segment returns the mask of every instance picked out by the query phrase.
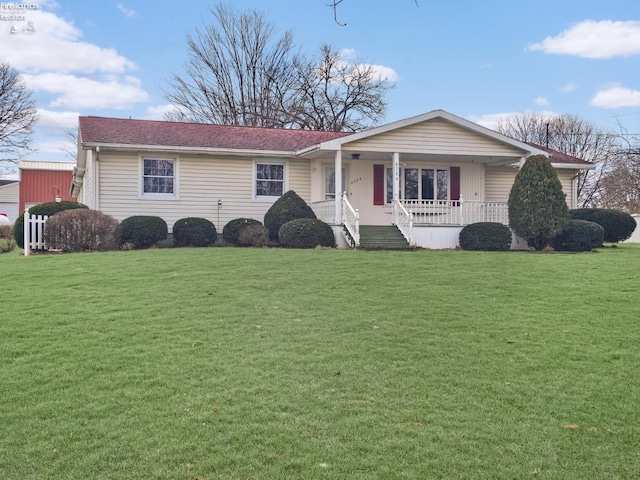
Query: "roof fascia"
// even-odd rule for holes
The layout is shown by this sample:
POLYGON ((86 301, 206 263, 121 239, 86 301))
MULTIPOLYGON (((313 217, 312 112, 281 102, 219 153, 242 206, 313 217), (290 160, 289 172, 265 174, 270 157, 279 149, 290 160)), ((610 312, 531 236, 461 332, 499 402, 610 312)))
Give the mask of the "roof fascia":
POLYGON ((556 169, 560 169, 583 170, 592 170, 596 168, 595 165, 591 164, 585 164, 583 165, 571 163, 559 163, 551 162, 552 167, 556 169))
POLYGON ((198 155, 209 154, 222 154, 232 156, 239 156, 290 157, 295 156, 295 152, 290 151, 268 150, 242 149, 218 148, 195 147, 177 146, 147 145, 141 144, 115 144, 92 142, 85 142, 81 144, 83 149, 93 149, 99 146, 102 152, 110 150, 113 151, 133 151, 162 152, 174 153, 178 154, 183 153, 189 153, 198 155))

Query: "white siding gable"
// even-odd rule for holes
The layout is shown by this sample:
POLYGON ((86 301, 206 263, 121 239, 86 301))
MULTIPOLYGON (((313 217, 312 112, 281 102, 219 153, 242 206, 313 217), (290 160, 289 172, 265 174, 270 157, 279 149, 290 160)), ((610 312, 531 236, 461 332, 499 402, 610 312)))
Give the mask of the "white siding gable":
POLYGON ((343 149, 382 152, 394 152, 448 155, 475 155, 519 157, 523 155, 522 151, 510 145, 472 131, 440 118, 433 119, 348 143, 343 144, 343 149))

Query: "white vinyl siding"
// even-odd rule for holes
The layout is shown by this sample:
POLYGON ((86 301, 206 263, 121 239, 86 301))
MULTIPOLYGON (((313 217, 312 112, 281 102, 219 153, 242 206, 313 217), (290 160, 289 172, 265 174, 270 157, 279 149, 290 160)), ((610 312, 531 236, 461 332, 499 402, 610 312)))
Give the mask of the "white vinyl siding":
POLYGON ((95 191, 96 181, 96 165, 94 151, 92 150, 86 150, 84 153, 86 156, 85 172, 82 180, 82 186, 78 200, 80 202, 92 209, 96 209, 99 207, 96 203, 95 191))
POLYGON ((19 182, 9 184, 0 186, 0 211, 6 214, 9 220, 13 223, 17 218, 19 214, 18 210, 19 200, 19 182))
MULTIPOLYGON (((518 172, 517 168, 508 167, 492 168, 486 168, 486 202, 507 202, 513 183, 518 172)), ((569 208, 576 208, 576 201, 573 191, 573 178, 577 172, 573 170, 556 170, 559 179, 566 197, 567 204, 569 208)))
POLYGON ((368 138, 352 142, 344 145, 342 149, 358 151, 395 152, 401 145, 401 152, 408 153, 454 155, 474 155, 516 157, 522 156, 522 151, 496 140, 468 130, 442 119, 433 119, 418 124, 412 125, 368 138))
MULTIPOLYGON (((254 159, 241 157, 180 156, 178 170, 180 195, 178 200, 149 199, 139 198, 139 156, 135 153, 122 153, 100 152, 100 209, 120 220, 135 215, 154 215, 162 217, 167 223, 170 231, 176 220, 186 217, 203 217, 212 221, 220 233, 226 223, 234 218, 247 217, 263 221, 264 215, 273 202, 255 201, 253 197, 254 159), (218 201, 222 203, 218 209, 218 201)), ((288 188, 295 190, 305 201, 310 202, 310 166, 307 160, 288 160, 288 188)), ((271 162, 265 158, 265 163, 271 162)))
POLYGON ((485 200, 488 202, 507 202, 512 185, 518 170, 517 168, 507 167, 501 167, 497 168, 487 167, 485 171, 486 181, 486 195, 485 200))

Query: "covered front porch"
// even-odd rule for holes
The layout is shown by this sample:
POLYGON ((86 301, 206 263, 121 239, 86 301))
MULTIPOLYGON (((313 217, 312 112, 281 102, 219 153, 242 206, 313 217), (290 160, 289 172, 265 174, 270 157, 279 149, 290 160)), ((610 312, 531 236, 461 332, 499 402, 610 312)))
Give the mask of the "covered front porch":
MULTIPOLYGON (((454 248, 458 243, 459 233, 465 225, 480 222, 496 222, 508 225, 508 208, 506 202, 490 202, 466 201, 462 197, 458 200, 442 200, 438 201, 394 199, 388 208, 390 212, 390 225, 396 226, 410 247, 437 248, 454 248)), ((332 199, 312 203, 311 205, 318 218, 335 227, 338 242, 352 247, 360 246, 360 227, 366 225, 361 223, 360 212, 349 202, 347 192, 343 192, 339 197, 340 209, 340 221, 336 215, 336 201, 332 199)))
MULTIPOLYGON (((317 217, 334 226, 337 239, 345 237, 348 245, 359 246, 360 226, 396 226, 411 246, 430 248, 452 248, 458 245, 458 234, 465 225, 480 222, 496 222, 508 224, 508 196, 517 173, 529 155, 547 153, 537 147, 514 140, 444 111, 438 110, 426 114, 325 142, 299 152, 299 156, 310 160, 311 185, 310 200, 317 217)), ((556 165, 570 208, 575 208, 576 194, 576 165, 556 165)))

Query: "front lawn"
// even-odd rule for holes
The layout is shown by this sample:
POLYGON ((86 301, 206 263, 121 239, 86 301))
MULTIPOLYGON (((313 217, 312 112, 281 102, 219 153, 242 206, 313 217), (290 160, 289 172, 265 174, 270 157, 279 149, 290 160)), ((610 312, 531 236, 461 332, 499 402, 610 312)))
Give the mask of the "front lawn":
POLYGON ((443 251, 389 252, 220 248, 155 250, 21 257, 16 252, 0 255, 0 365, 0 479, 13 479, 421 479, 636 478, 640 476, 640 424, 638 420, 640 348, 640 248, 624 245, 584 254, 546 254, 443 251))

